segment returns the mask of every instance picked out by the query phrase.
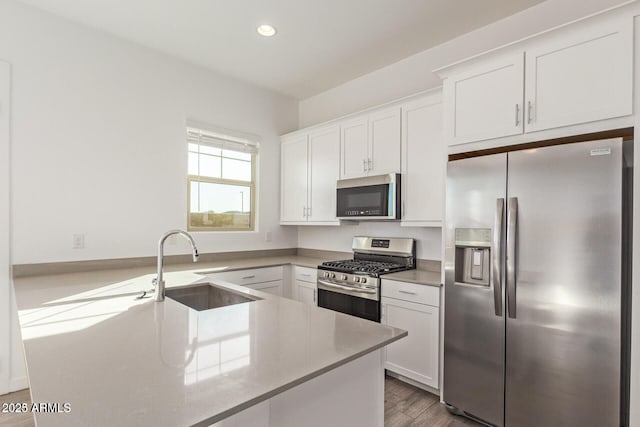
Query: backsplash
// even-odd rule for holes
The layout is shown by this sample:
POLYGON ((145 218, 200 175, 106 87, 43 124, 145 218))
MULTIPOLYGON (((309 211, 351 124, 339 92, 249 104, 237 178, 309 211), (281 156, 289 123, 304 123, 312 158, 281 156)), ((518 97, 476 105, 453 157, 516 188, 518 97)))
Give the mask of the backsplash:
POLYGON ((297 247, 330 251, 351 252, 352 237, 357 236, 388 237, 408 237, 416 239, 417 258, 441 261, 441 228, 437 227, 430 228, 422 227, 400 227, 399 222, 363 222, 350 224, 344 222, 340 227, 330 226, 299 226, 297 247))

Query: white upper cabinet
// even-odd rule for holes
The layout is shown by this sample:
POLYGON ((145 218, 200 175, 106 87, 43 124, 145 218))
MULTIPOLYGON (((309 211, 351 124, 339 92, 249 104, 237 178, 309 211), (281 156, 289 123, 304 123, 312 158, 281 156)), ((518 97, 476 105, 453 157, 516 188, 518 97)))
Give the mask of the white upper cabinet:
POLYGON ((341 148, 340 175, 340 179, 358 177, 366 175, 367 170, 368 148, 368 120, 366 116, 343 122, 341 126, 342 139, 340 144, 341 148))
POLYGON ((307 210, 308 164, 308 158, 307 135, 296 135, 289 138, 283 136, 281 148, 281 222, 286 223, 305 222, 307 210))
POLYGON ((340 152, 340 129, 338 125, 333 125, 311 131, 307 133, 299 133, 281 138, 281 224, 302 225, 306 224, 323 225, 338 225, 340 221, 336 220, 336 182, 339 176, 340 152))
POLYGON ((527 111, 525 129, 528 132, 628 115, 632 113, 633 28, 631 19, 624 22, 619 21, 591 27, 577 34, 569 33, 560 35, 526 52, 526 74, 525 96, 527 111))
POLYGON ((328 127, 309 133, 308 139, 309 159, 309 182, 308 191, 309 195, 308 221, 317 222, 336 222, 336 183, 339 178, 339 170, 340 158, 339 154, 340 144, 340 129, 338 125, 328 127))
POLYGON ((605 120, 632 114, 633 74, 633 18, 627 17, 599 18, 567 26, 505 48, 505 53, 491 53, 467 63, 453 66, 439 72, 444 77, 445 135, 449 146, 605 120))
POLYGON ((395 173, 400 171, 400 109, 398 106, 375 111, 363 116, 341 122, 341 143, 340 174, 341 179, 383 174, 388 173, 395 173))
POLYGON ((369 115, 369 154, 367 162, 367 175, 377 175, 391 173, 396 173, 400 171, 401 161, 400 139, 401 135, 401 111, 399 107, 394 107, 378 111, 369 115))
POLYGON ((451 145, 518 134, 523 131, 523 102, 522 98, 524 81, 524 55, 520 53, 496 59, 470 70, 446 79, 444 85, 446 112, 446 127, 449 132, 449 141, 451 145))
POLYGON ((442 222, 444 206, 444 183, 446 159, 445 146, 442 131, 442 100, 440 90, 427 96, 402 104, 402 209, 401 226, 441 226, 442 222))

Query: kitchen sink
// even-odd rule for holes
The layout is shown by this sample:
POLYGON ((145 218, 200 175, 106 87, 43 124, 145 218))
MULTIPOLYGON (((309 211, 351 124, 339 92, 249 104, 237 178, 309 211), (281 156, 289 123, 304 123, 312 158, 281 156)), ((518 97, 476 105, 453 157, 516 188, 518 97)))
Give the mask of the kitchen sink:
POLYGON ((217 286, 211 283, 202 283, 197 285, 166 289, 165 296, 189 307, 195 310, 200 311, 260 300, 261 298, 244 294, 228 289, 217 286))

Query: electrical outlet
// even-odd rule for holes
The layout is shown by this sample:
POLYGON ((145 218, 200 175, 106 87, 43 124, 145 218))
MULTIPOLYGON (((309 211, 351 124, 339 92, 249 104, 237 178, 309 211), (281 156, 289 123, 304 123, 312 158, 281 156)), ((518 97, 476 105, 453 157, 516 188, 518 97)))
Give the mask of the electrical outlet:
POLYGON ((270 231, 266 231, 265 234, 265 241, 267 242, 271 242, 272 240, 272 232, 270 231))
POLYGON ((74 234, 73 237, 72 248, 75 249, 84 249, 85 245, 85 235, 83 234, 74 234))

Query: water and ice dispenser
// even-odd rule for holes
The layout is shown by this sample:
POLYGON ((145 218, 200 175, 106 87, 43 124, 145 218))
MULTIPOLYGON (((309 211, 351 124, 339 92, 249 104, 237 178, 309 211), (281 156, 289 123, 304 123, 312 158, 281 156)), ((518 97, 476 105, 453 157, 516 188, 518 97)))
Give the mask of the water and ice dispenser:
POLYGON ((485 228, 457 228, 455 231, 455 282, 464 284, 485 286, 489 286, 490 272, 491 244, 491 229, 485 228))

